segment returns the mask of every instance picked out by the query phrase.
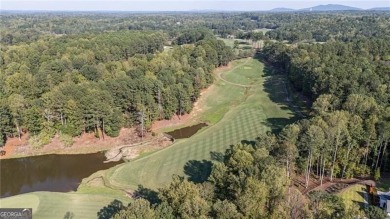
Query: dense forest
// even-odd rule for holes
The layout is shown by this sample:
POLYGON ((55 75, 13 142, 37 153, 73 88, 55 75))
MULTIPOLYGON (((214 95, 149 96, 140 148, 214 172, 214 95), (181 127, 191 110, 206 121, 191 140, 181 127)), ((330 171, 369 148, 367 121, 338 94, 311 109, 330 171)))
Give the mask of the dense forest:
POLYGON ((382 173, 390 170, 390 24, 389 12, 366 12, 320 13, 297 12, 291 13, 154 13, 150 14, 106 13, 32 13, 20 14, 8 12, 1 15, 0 92, 0 147, 10 137, 18 137, 29 132, 32 147, 43 147, 57 132, 65 142, 85 132, 92 132, 99 138, 118 135, 121 127, 137 127, 141 134, 155 121, 190 112, 201 91, 213 82, 212 71, 236 58, 236 52, 217 37, 241 39, 254 41, 263 40, 264 46, 257 51, 262 60, 287 76, 296 90, 310 100, 311 110, 304 118, 286 126, 277 132, 260 133, 254 144, 232 146, 211 165, 210 176, 196 182, 175 175, 171 185, 156 192, 141 187, 137 192, 138 198, 126 207, 118 205, 116 218, 356 218, 381 218, 383 213, 372 207, 363 211, 356 205, 346 208, 340 197, 323 192, 314 192, 305 197, 290 184, 295 175, 303 176, 308 187, 310 178, 314 176, 320 180, 338 178, 346 179, 358 176, 373 176, 377 180, 382 173), (258 29, 267 29, 264 33, 258 29))
POLYGON ((169 119, 175 114, 180 115, 190 112, 194 101, 198 98, 200 91, 214 81, 210 73, 216 67, 227 64, 233 57, 232 50, 211 34, 205 33, 185 41, 185 46, 181 39, 186 39, 185 32, 180 35, 173 49, 164 51, 164 43, 167 43, 167 35, 158 31, 143 31, 123 30, 98 34, 68 35, 39 40, 26 44, 19 44, 2 47, 1 55, 2 69, 1 75, 0 108, 2 117, 0 131, 1 139, 14 136, 20 137, 22 133, 29 132, 35 136, 30 139, 30 143, 37 147, 47 144, 56 132, 60 131, 64 139, 79 135, 83 132, 95 132, 96 136, 104 138, 104 135, 117 136, 121 127, 126 127, 144 124, 143 129, 148 129, 152 122, 159 119, 169 119))
POLYGON ((351 42, 330 42, 322 44, 290 46, 277 43, 270 43, 263 50, 265 58, 286 72, 296 88, 300 90, 314 101, 310 118, 297 123, 296 138, 300 153, 299 161, 300 169, 309 173, 313 166, 317 175, 324 175, 324 171, 329 172, 331 177, 349 177, 366 174, 373 170, 381 168, 388 171, 390 167, 387 147, 390 140, 390 67, 389 60, 390 46, 388 37, 378 38, 373 39, 355 40, 351 42), (327 145, 326 142, 333 142, 327 145))

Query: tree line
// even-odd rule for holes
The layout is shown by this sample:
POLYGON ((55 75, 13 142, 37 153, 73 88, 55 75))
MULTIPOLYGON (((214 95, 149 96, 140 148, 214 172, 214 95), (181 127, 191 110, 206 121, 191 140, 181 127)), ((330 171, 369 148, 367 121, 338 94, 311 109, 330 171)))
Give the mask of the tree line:
POLYGON ((211 73, 214 68, 228 63, 234 57, 231 49, 211 35, 185 45, 174 47, 170 50, 164 52, 163 47, 167 40, 163 32, 147 31, 127 31, 89 35, 54 37, 47 41, 39 40, 33 43, 8 46, 1 51, 2 63, 0 101, 1 122, 0 133, 3 145, 6 137, 19 136, 27 132, 32 133, 31 144, 40 146, 47 142, 57 132, 70 136, 76 136, 84 132, 94 132, 98 138, 104 138, 104 135, 117 136, 121 127, 136 126, 143 122, 143 128, 148 129, 153 121, 171 118, 174 114, 181 115, 190 112, 193 103, 199 96, 200 90, 212 83, 213 78, 211 73))
POLYGON ((306 197, 295 188, 290 186, 292 181, 288 176, 288 171, 284 166, 288 153, 282 152, 290 141, 290 136, 285 135, 290 131, 284 131, 279 136, 261 135, 252 145, 242 144, 233 145, 223 153, 218 153, 213 162, 207 161, 189 161, 184 168, 196 172, 186 171, 191 175, 187 178, 174 175, 170 184, 155 191, 141 186, 134 192, 135 199, 127 207, 117 200, 100 210, 97 215, 107 216, 107 211, 114 219, 127 218, 215 218, 225 219, 256 218, 267 218, 271 219, 288 218, 314 218, 325 219, 330 218, 341 219, 362 217, 383 219, 387 216, 381 209, 372 206, 362 211, 356 203, 346 207, 342 198, 334 194, 330 194, 324 191, 313 191, 306 197), (197 172, 198 166, 203 166, 206 172, 197 172), (278 151, 283 153, 274 153, 278 151))
POLYGON ((322 182, 323 176, 347 178, 355 176, 367 175, 384 170, 388 171, 390 167, 388 146, 390 141, 390 73, 389 56, 390 46, 388 37, 371 39, 367 38, 350 42, 330 42, 322 44, 305 45, 301 44, 296 47, 280 43, 270 43, 265 46, 263 53, 265 58, 286 73, 295 87, 314 101, 310 117, 287 127, 293 133, 288 135, 295 152, 294 156, 290 157, 290 162, 296 162, 298 170, 306 175, 308 181, 311 174, 319 176, 322 182))
POLYGON ((97 12, 68 12, 22 13, 4 11, 1 15, 0 28, 3 36, 0 41, 6 45, 12 45, 29 42, 33 42, 41 39, 45 40, 53 36, 88 34, 98 34, 104 32, 112 32, 124 30, 142 30, 163 31, 173 38, 177 37, 184 29, 193 29, 206 28, 214 34, 224 38, 234 36, 239 39, 241 34, 256 33, 257 29, 267 28, 271 30, 264 35, 264 39, 269 39, 281 41, 286 40, 294 43, 303 41, 312 42, 341 41, 347 42, 357 38, 389 36, 389 16, 387 12, 364 11, 360 12, 326 13, 295 12, 287 13, 256 12, 202 13, 191 12, 171 13, 143 13, 121 12, 112 13, 108 12, 103 13, 97 12))

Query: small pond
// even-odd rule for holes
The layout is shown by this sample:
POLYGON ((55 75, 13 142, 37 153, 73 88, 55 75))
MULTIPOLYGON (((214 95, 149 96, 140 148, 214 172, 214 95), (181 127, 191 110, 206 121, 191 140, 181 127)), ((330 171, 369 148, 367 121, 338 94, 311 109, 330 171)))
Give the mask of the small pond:
POLYGON ((99 153, 72 155, 47 155, 27 157, 23 158, 5 159, 0 160, 0 198, 36 191, 47 191, 64 192, 75 191, 83 178, 87 177, 97 171, 110 168, 122 162, 123 161, 116 162, 102 163, 106 159, 103 152, 97 152, 99 153))
POLYGON ((199 123, 199 124, 191 126, 186 127, 169 132, 167 134, 171 136, 175 139, 189 138, 190 137, 196 133, 202 128, 207 126, 207 124, 205 123, 199 123))

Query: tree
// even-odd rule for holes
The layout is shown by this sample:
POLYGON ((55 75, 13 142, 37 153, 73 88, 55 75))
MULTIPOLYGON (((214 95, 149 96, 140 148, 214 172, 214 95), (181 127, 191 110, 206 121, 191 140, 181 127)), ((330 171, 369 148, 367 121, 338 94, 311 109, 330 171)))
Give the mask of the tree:
POLYGON ((106 123, 105 124, 105 131, 108 136, 113 137, 117 137, 123 124, 123 117, 121 111, 118 109, 114 109, 112 113, 107 119, 106 123))
POLYGON ((325 140, 325 135, 321 127, 315 125, 311 125, 307 131, 302 135, 301 139, 301 143, 303 147, 303 150, 307 152, 307 157, 305 173, 306 188, 308 187, 310 179, 311 169, 314 162, 313 163, 314 158, 313 157, 314 155, 317 159, 322 156, 324 156, 322 154, 318 154, 318 151, 324 146, 325 140))
POLYGON ((335 195, 333 195, 323 191, 314 191, 310 193, 309 194, 310 202, 309 206, 313 213, 314 218, 324 219, 329 218, 344 218, 345 214, 345 206, 343 200, 339 197, 335 195))
POLYGON ((367 217, 369 219, 385 219, 387 215, 386 214, 384 210, 375 206, 370 206, 365 209, 366 218, 367 217))
POLYGON ((8 106, 8 100, 4 99, 0 99, 0 146, 3 146, 5 143, 6 137, 11 135, 14 131, 14 125, 13 121, 12 114, 8 106))
POLYGON ((206 218, 208 213, 210 209, 209 203, 201 197, 200 192, 195 184, 186 180, 183 178, 178 176, 174 176, 173 181, 167 188, 163 188, 159 190, 159 197, 162 202, 167 202, 171 206, 173 210, 173 214, 177 217, 184 218, 206 218))
POLYGON ((287 180, 290 180, 291 174, 292 171, 294 167, 294 163, 295 159, 298 155, 297 144, 298 137, 300 132, 300 129, 298 125, 294 124, 286 126, 279 135, 279 137, 281 141, 281 143, 278 150, 282 161, 285 162, 286 168, 287 180))
POLYGON ((333 147, 332 151, 333 151, 331 167, 330 180, 332 181, 333 179, 334 171, 336 163, 337 154, 338 150, 342 144, 347 132, 347 123, 349 115, 347 112, 343 111, 336 111, 326 116, 325 115, 325 120, 328 124, 328 129, 324 132, 326 132, 327 138, 331 143, 333 147))
POLYGON ((266 206, 267 200, 269 196, 269 189, 267 185, 263 182, 254 179, 250 177, 246 179, 242 194, 238 197, 236 202, 238 207, 243 215, 248 218, 265 217, 268 213, 266 206))
POLYGON ((28 131, 34 135, 38 134, 44 128, 43 123, 44 125, 44 120, 42 116, 42 113, 37 105, 38 104, 33 104, 33 106, 25 110, 24 115, 25 126, 28 130, 28 131))
POLYGON ((16 127, 19 140, 21 140, 21 135, 22 131, 21 127, 23 119, 23 113, 27 105, 26 101, 22 95, 16 94, 12 94, 8 99, 9 108, 11 112, 13 119, 14 124, 16 127))
POLYGON ((155 207, 155 212, 156 218, 161 219, 175 219, 173 212, 173 210, 171 206, 166 202, 163 202, 159 204, 155 207))
POLYGON ((221 200, 218 199, 213 205, 212 210, 213 208, 212 212, 213 218, 222 219, 238 219, 243 217, 243 215, 242 214, 238 212, 237 207, 236 205, 226 200, 221 201, 221 200))
POLYGON ((143 199, 137 199, 132 202, 130 202, 130 203, 126 209, 120 211, 119 213, 115 214, 114 219, 132 218, 137 219, 144 219, 155 218, 155 214, 154 210, 150 207, 150 203, 147 200, 143 199))

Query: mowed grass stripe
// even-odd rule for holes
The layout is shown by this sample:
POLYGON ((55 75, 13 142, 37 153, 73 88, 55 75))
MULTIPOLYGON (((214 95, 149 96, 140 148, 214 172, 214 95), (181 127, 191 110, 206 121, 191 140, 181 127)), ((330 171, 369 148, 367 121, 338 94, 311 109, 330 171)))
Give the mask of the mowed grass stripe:
MULTIPOLYGON (((293 115, 284 104, 278 104, 273 102, 264 88, 263 83, 267 79, 264 75, 264 67, 262 63, 253 59, 249 60, 245 59, 236 62, 232 65, 242 65, 222 74, 227 79, 236 81, 230 81, 239 84, 250 84, 254 86, 247 89, 230 84, 217 82, 211 96, 206 97, 202 106, 215 112, 227 112, 222 115, 211 112, 206 112, 203 118, 208 119, 222 118, 218 123, 204 130, 188 139, 182 140, 167 148, 137 160, 122 165, 108 174, 110 182, 115 185, 126 188, 136 189, 139 184, 151 188, 157 188, 169 183, 173 174, 184 175, 183 168, 186 163, 190 160, 197 160, 210 159, 210 151, 222 152, 232 144, 236 144, 244 140, 254 140, 260 133, 271 129, 266 126, 267 118, 275 118, 288 119, 293 115)), ((279 90, 281 95, 284 88, 280 82, 275 88, 279 90)), ((284 97, 277 95, 281 102, 284 97)), ((204 95, 211 95, 207 93, 204 95)))
MULTIPOLYGON (((64 218, 65 214, 68 212, 72 213, 75 219, 78 218, 84 219, 93 218, 97 218, 97 213, 105 206, 106 206, 114 200, 120 198, 113 196, 70 193, 44 192, 34 192, 32 193, 24 194, 2 199, 0 203, 0 208, 24 208, 31 207, 33 210, 33 218, 46 219, 64 218)), ((120 200, 126 205, 129 200, 120 200)))

